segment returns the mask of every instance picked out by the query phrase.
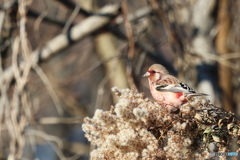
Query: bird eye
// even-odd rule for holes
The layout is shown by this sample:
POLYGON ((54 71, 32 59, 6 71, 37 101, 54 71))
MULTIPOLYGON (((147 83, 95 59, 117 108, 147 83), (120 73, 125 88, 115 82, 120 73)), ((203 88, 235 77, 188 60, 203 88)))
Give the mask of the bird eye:
POLYGON ((149 71, 152 73, 156 73, 156 71, 152 70, 153 71, 149 71))

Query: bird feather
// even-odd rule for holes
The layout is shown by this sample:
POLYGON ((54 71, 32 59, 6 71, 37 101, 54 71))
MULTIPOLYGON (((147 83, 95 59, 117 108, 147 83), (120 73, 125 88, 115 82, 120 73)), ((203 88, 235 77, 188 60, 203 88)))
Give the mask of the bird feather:
POLYGON ((181 93, 185 93, 189 95, 190 96, 208 96, 207 94, 201 93, 197 93, 191 88, 187 85, 182 83, 183 84, 176 84, 178 85, 171 84, 165 85, 167 84, 158 85, 156 86, 156 90, 162 92, 170 92, 181 93), (184 84, 184 89, 183 87, 184 84))

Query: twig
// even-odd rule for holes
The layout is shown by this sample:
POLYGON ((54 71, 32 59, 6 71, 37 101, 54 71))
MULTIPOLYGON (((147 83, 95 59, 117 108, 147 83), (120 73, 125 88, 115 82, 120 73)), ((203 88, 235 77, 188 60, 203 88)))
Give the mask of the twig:
POLYGON ((5 15, 5 12, 4 11, 0 11, 0 35, 2 35, 2 29, 5 15))
POLYGON ((103 108, 100 108, 102 104, 104 94, 105 90, 104 87, 107 83, 109 81, 109 77, 111 77, 111 75, 105 75, 104 77, 99 84, 97 90, 97 96, 95 105, 95 109, 93 110, 101 109, 103 108))
POLYGON ((9 140, 9 151, 8 160, 13 160, 15 159, 16 151, 16 138, 14 124, 12 120, 12 115, 10 111, 10 103, 8 98, 7 91, 5 92, 3 92, 6 100, 5 103, 5 113, 4 111, 5 119, 4 118, 5 123, 4 124, 6 125, 10 139, 9 140))
MULTIPOLYGON (((128 13, 130 14, 127 14, 126 20, 130 22, 132 22, 147 16, 151 15, 152 12, 149 7, 143 7, 145 8, 141 8, 135 11, 134 14, 128 13)), ((124 23, 124 18, 121 16, 120 16, 116 18, 115 23, 119 25, 123 23, 124 23)))
MULTIPOLYGON (((41 11, 43 12, 35 18, 37 18, 34 24, 34 27, 33 27, 36 32, 39 28, 40 24, 42 21, 42 20, 47 19, 47 20, 49 19, 45 18, 47 16, 48 12, 49 11, 43 10, 45 11, 41 11)), ((34 11, 33 13, 30 9, 27 14, 27 15, 31 15, 34 16, 34 11)))
MULTIPOLYGON (((72 28, 68 33, 69 34, 61 34, 52 39, 52 40, 48 41, 44 47, 31 53, 31 60, 32 64, 37 63, 40 61, 47 59, 54 54, 55 54, 62 49, 67 47, 70 43, 75 41, 81 39, 87 35, 107 24, 110 20, 112 18, 101 16, 93 16, 84 20, 80 23, 73 27, 72 28)), ((100 14, 106 14, 117 15, 119 6, 114 5, 109 5, 101 9, 100 14)), ((13 77, 13 69, 12 67, 8 67, 4 72, 0 79, 0 81, 8 81, 12 79, 13 77)), ((22 61, 19 66, 19 69, 22 70, 25 68, 26 63, 22 61)))
POLYGON ((82 120, 84 119, 76 117, 72 118, 64 118, 60 117, 62 118, 56 117, 46 117, 42 118, 39 120, 40 124, 46 125, 57 124, 80 124, 84 121, 82 120))
MULTIPOLYGON (((42 1, 44 6, 45 6, 44 9, 40 14, 36 13, 29 8, 28 13, 27 11, 27 16, 31 15, 31 17, 34 17, 34 15, 36 19, 34 23, 33 27, 35 34, 33 34, 33 37, 36 39, 41 39, 42 36, 40 32, 39 33, 39 29, 43 20, 47 21, 56 22, 57 24, 58 20, 57 22, 53 20, 52 19, 51 17, 47 17, 48 14, 50 10, 50 7, 46 0, 44 0, 42 1)), ((47 42, 43 41, 39 41, 41 42, 38 42, 38 44, 37 48, 44 46, 44 44, 47 42)), ((66 23, 63 23, 65 24, 62 24, 63 27, 66 23)))
MULTIPOLYGON (((42 20, 46 22, 48 22, 52 24, 58 25, 59 26, 64 27, 66 23, 66 21, 62 21, 57 19, 46 16, 45 15, 46 12, 42 12, 41 14, 31 9, 29 9, 27 15, 27 16, 36 18, 40 18, 39 19, 34 26, 35 30, 37 28, 35 27, 38 21, 39 22, 42 20)), ((73 22, 72 25, 74 25, 73 22)))
POLYGON ((215 61, 221 64, 233 69, 238 69, 235 67, 237 67, 233 62, 227 61, 230 59, 240 58, 240 53, 231 53, 223 55, 217 55, 209 53, 204 53, 200 54, 190 53, 191 55, 203 58, 203 59, 215 61))
POLYGON ((52 141, 56 143, 57 144, 59 148, 63 148, 63 143, 61 139, 59 137, 47 134, 45 132, 31 129, 29 131, 28 129, 25 133, 25 135, 33 136, 37 136, 42 138, 48 141, 52 141))
MULTIPOLYGON (((139 41, 135 41, 135 45, 136 47, 142 49, 145 53, 146 51, 147 56, 157 62, 160 63, 166 67, 169 71, 171 73, 174 75, 177 75, 177 72, 171 63, 169 63, 166 59, 161 53, 154 51, 140 42, 139 41)), ((106 28, 110 30, 115 36, 123 40, 127 40, 127 38, 125 34, 118 28, 115 26, 111 25, 107 25, 106 28)))
POLYGON ((219 58, 223 60, 232 59, 236 58, 240 58, 240 53, 226 53, 228 54, 220 55, 219 54, 219 58))
POLYGON ((131 61, 134 56, 135 49, 135 45, 133 33, 131 24, 130 23, 127 18, 128 12, 128 6, 126 0, 122 0, 121 3, 122 1, 122 6, 123 20, 126 31, 126 33, 128 41, 129 48, 128 55, 129 61, 130 59, 131 61))
POLYGON ((7 2, 5 3, 1 6, 0 5, 0 10, 3 10, 4 11, 12 7, 17 4, 18 4, 18 0, 13 0, 9 2, 5 1, 7 2))
MULTIPOLYGON (((68 0, 56 0, 58 1, 64 5, 71 9, 74 9, 76 6, 77 5, 73 2, 68 0)), ((82 8, 79 10, 79 13, 81 13, 86 16, 91 16, 94 14, 90 12, 85 10, 82 8)))
POLYGON ((60 160, 67 160, 67 159, 64 155, 62 151, 51 142, 47 141, 47 143, 51 145, 51 146, 54 150, 58 156, 60 160))
MULTIPOLYGON (((37 18, 41 17, 41 20, 63 27, 66 25, 66 21, 59 20, 48 16, 45 16, 45 11, 44 13, 44 17, 42 12, 41 14, 35 11, 30 8, 28 11, 27 16, 37 18)), ((151 11, 148 6, 143 8, 139 9, 132 14, 128 14, 127 16, 127 20, 130 22, 135 21, 144 17, 151 15, 151 11)), ((78 13, 83 13, 85 16, 89 16, 94 15, 94 14, 89 12, 84 10, 83 8, 79 8, 78 13)), ((115 18, 115 24, 120 25, 123 23, 123 17, 119 16, 115 18)), ((70 26, 70 27, 74 25, 73 21, 70 26)), ((107 26, 110 25, 109 23, 107 26)), ((73 9, 75 8, 70 8, 73 9)), ((95 14, 96 15, 97 15, 97 13, 95 14)))
POLYGON ((117 56, 114 56, 107 58, 101 60, 93 64, 91 67, 80 74, 79 77, 83 76, 88 73, 93 71, 103 64, 104 63, 106 63, 112 60, 117 59, 122 57, 119 55, 115 55, 117 56))
MULTIPOLYGON (((151 14, 153 12, 148 8, 150 7, 145 7, 143 8, 142 8, 138 10, 133 14, 131 14, 127 15, 127 20, 130 21, 134 21, 138 19, 140 19, 151 14)), ((73 2, 68 0, 56 0, 58 1, 70 9, 72 9, 73 10, 76 6, 77 5, 73 2)), ((81 8, 78 13, 85 15, 83 16, 89 16, 96 15, 99 13, 93 13, 86 10, 82 8, 81 8)), ((124 21, 123 17, 120 17, 120 16, 115 19, 115 23, 119 25, 123 23, 124 21)), ((109 23, 108 25, 110 25, 109 23)))
POLYGON ((20 75, 20 72, 18 68, 17 58, 18 54, 20 41, 19 37, 16 37, 14 41, 13 40, 12 51, 12 63, 13 73, 17 83, 20 83, 20 77, 21 79, 20 75))
POLYGON ((127 18, 128 12, 128 7, 127 2, 126 0, 122 0, 122 6, 123 20, 126 32, 128 43, 129 48, 128 53, 128 61, 126 70, 127 78, 129 85, 131 89, 137 90, 137 87, 135 83, 133 78, 132 65, 132 60, 134 56, 135 50, 135 42, 133 34, 132 27, 130 23, 127 18))
POLYGON ((166 32, 168 38, 168 42, 172 43, 175 40, 173 35, 174 35, 171 29, 169 20, 168 19, 166 16, 166 15, 162 9, 160 7, 157 1, 155 0, 149 0, 150 4, 153 9, 158 15, 159 19, 160 17, 163 23, 164 28, 166 32))
MULTIPOLYGON (((147 53, 146 55, 150 58, 159 63, 160 63, 166 67, 173 75, 177 75, 177 71, 175 69, 165 58, 165 57, 160 54, 160 53, 153 51, 147 47, 143 44, 138 41, 136 41, 135 44, 135 46, 143 50, 147 53)), ((117 17, 116 20, 116 24, 114 25, 108 24, 106 25, 106 29, 107 29, 117 37, 123 40, 127 40, 127 36, 118 28, 118 24, 119 25, 123 23, 123 18, 121 17, 117 17)), ((137 10, 134 14, 132 14, 128 15, 127 19, 130 21, 134 21, 146 16, 150 15, 152 12, 148 7, 137 10)), ((43 21, 44 20, 61 26, 64 26, 66 22, 53 19, 49 17, 44 17, 43 21)), ((73 9, 75 8, 75 4, 73 2, 62 0, 58 0, 69 8, 73 9)), ((79 11, 79 13, 81 13, 87 16, 93 15, 93 13, 91 13, 81 8, 79 11)), ((36 11, 29 10, 29 15, 34 17, 38 17, 39 15, 39 13, 34 12, 36 11)))
POLYGON ((26 28, 26 19, 27 21, 26 14, 26 8, 29 2, 25 1, 19 1, 19 5, 18 9, 20 17, 19 23, 20 27, 19 26, 20 42, 20 47, 23 57, 26 62, 26 65, 24 66, 23 73, 21 77, 21 80, 19 85, 18 86, 19 90, 22 91, 24 87, 27 82, 27 78, 29 74, 31 67, 31 59, 30 55, 31 51, 29 48, 28 44, 26 28))
POLYGON ((137 62, 135 71, 136 75, 140 75, 141 69, 141 68, 143 65, 144 61, 146 57, 146 52, 143 52, 139 57, 139 58, 137 62))
POLYGON ((80 6, 77 4, 75 7, 75 8, 70 16, 67 21, 64 27, 62 32, 65 33, 68 31, 74 19, 77 15, 80 9, 80 6))
POLYGON ((51 146, 59 157, 60 159, 61 160, 67 160, 67 159, 64 155, 61 150, 63 147, 63 143, 61 139, 59 137, 47 134, 46 133, 42 131, 34 130, 30 129, 32 130, 28 130, 26 133, 26 135, 33 136, 37 136, 42 138, 46 140, 48 144, 52 145, 51 146), (51 143, 54 142, 58 145, 56 148, 55 144, 51 143))
MULTIPOLYGON (((171 73, 174 75, 177 75, 177 72, 171 63, 168 62, 165 57, 158 53, 153 51, 147 47, 143 44, 137 41, 136 40, 135 45, 136 47, 140 48, 146 52, 148 57, 159 63, 160 63, 166 67, 169 71, 171 73)), ((106 26, 106 30, 107 29, 117 37, 123 40, 127 40, 127 37, 118 27, 119 24, 123 23, 123 18, 117 18, 116 23, 116 25, 107 24, 106 26)), ((135 12, 139 14, 132 14, 136 16, 129 15, 131 16, 127 18, 129 19, 127 20, 132 21, 138 19, 151 14, 152 12, 153 11, 145 8, 135 12)), ((58 0, 58 1, 66 6, 71 9, 74 9, 76 5, 72 2, 68 0, 58 0)), ((81 8, 81 10, 79 10, 79 13, 81 13, 86 16, 89 16, 94 14, 81 8)))
POLYGON ((32 67, 36 72, 42 80, 48 91, 54 103, 59 114, 62 115, 63 113, 63 107, 62 107, 59 99, 55 91, 54 90, 53 85, 52 87, 51 83, 46 75, 40 67, 36 64, 34 65, 32 65, 32 67))
MULTIPOLYGON (((23 137, 23 130, 24 128, 27 124, 26 118, 24 114, 21 114, 20 117, 19 114, 20 106, 23 105, 28 105, 23 103, 20 99, 18 90, 17 88, 19 87, 15 86, 16 89, 14 91, 12 101, 12 105, 11 103, 12 108, 10 112, 10 116, 12 123, 13 128, 14 130, 14 134, 16 141, 15 143, 18 144, 16 148, 15 158, 18 159, 21 157, 23 150, 25 142, 25 139, 23 137), (20 118, 18 120, 18 115, 19 117, 20 118)), ((24 94, 23 92, 22 94, 24 94)), ((22 98, 22 95, 21 96, 22 98)))

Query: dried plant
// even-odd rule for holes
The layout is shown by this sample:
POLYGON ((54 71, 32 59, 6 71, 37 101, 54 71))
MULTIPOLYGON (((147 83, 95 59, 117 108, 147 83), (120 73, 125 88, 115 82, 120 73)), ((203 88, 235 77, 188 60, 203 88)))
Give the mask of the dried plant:
POLYGON ((171 111, 164 108, 157 103, 147 98, 144 98, 144 94, 128 89, 118 89, 115 87, 112 89, 120 99, 116 105, 111 107, 110 111, 96 110, 95 114, 93 118, 86 118, 82 128, 86 132, 86 136, 93 146, 94 144, 97 148, 91 152, 91 159, 122 159, 126 160, 141 159, 204 159, 211 158, 210 152, 226 152, 228 151, 231 139, 240 136, 240 127, 239 122, 235 117, 233 113, 229 113, 209 103, 209 101, 201 98, 193 98, 183 105, 176 111, 171 111))

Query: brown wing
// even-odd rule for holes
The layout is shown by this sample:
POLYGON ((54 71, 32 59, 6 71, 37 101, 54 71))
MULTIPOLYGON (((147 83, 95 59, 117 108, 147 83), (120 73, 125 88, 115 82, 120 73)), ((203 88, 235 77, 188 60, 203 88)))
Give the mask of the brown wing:
POLYGON ((169 75, 165 75, 160 78, 162 79, 159 79, 156 83, 156 85, 161 85, 174 84, 175 85, 180 83, 180 81, 176 78, 173 76, 169 75))

